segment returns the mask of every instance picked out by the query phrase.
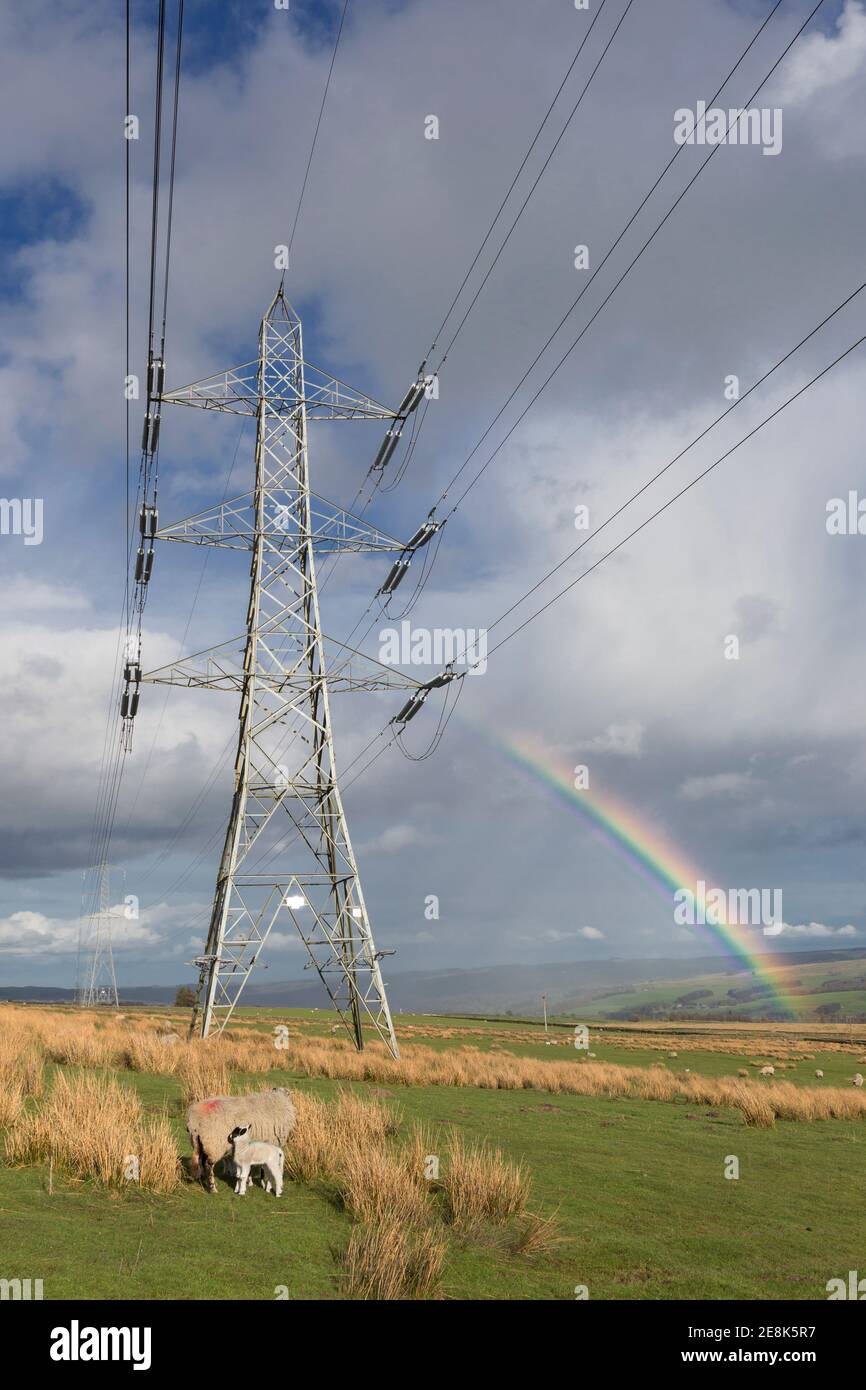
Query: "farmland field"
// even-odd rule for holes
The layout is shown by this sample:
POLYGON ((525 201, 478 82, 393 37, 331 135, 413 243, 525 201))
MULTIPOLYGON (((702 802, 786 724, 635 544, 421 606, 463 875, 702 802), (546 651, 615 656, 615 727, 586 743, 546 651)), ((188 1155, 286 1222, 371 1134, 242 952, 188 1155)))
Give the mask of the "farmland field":
POLYGON ((359 1059, 324 1011, 242 1010, 225 1040, 167 1045, 157 1034, 183 1031, 187 1014, 169 1009, 130 1010, 120 1019, 63 1009, 6 1006, 0 1009, 0 1077, 6 1086, 4 1160, 0 1166, 0 1277, 43 1279, 45 1299, 330 1299, 385 1296, 568 1300, 584 1285, 592 1299, 823 1299, 827 1281, 862 1264, 862 1176, 866 1154, 866 1099, 850 1080, 866 1063, 866 1027, 774 1025, 591 1027, 588 1053, 573 1046, 571 1027, 504 1021, 403 1016, 398 1021, 404 1060, 397 1064, 372 1047, 359 1059), (184 1095, 222 1093, 226 1077, 233 1093, 287 1085, 303 1099, 297 1133, 353 1095, 388 1121, 376 1143, 358 1132, 342 1155, 298 1176, 291 1169, 280 1201, 255 1186, 242 1201, 223 1180, 214 1196, 190 1178, 184 1095), (57 1134, 27 1149, 20 1138, 57 1089, 90 1076, 135 1092, 144 1125, 155 1124, 173 1151, 166 1170, 150 1185, 112 1173, 96 1175, 65 1156, 57 1134), (439 1179, 412 1174, 422 1193, 417 1235, 435 1249, 430 1278, 421 1288, 383 1296, 350 1276, 347 1255, 372 1229, 357 1213, 344 1167, 352 1155, 365 1164, 368 1145, 397 1165, 432 1156, 440 1163, 439 1179), (520 1189, 508 1211, 494 1202, 471 1219, 460 1216, 456 1174, 467 1151, 482 1156, 485 1182, 495 1173, 520 1189), (27 1055, 32 1079, 15 1103, 8 1098, 27 1055), (735 1157, 740 1176, 724 1176, 735 1157))

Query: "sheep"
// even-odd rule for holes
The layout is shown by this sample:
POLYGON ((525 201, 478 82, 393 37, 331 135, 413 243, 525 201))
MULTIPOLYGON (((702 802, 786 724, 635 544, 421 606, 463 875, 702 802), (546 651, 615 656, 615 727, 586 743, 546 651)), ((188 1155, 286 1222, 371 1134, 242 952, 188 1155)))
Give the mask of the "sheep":
POLYGON ((749 1073, 747 1069, 738 1069, 738 1077, 748 1077, 749 1073))
POLYGON ((820 1069, 816 1069, 815 1073, 815 1077, 819 1079, 824 1079, 824 1071, 820 1069))
POLYGON ((230 1157, 230 1146, 227 1136, 234 1127, 249 1125, 252 1139, 270 1143, 283 1144, 295 1127, 297 1117, 290 1091, 284 1087, 245 1096, 217 1096, 194 1102, 187 1110, 186 1125, 193 1148, 192 1175, 194 1179, 202 1178, 210 1194, 217 1191, 214 1175, 215 1164, 230 1157))
POLYGON ((857 1087, 862 1087, 864 1083, 864 1079, 861 1073, 856 1073, 852 1079, 852 1084, 857 1087))
POLYGON ((671 1058, 675 1058, 678 1056, 678 1052, 672 1051, 667 1054, 671 1058))
POLYGON ((265 1190, 269 1192, 273 1183, 276 1197, 282 1196, 284 1155, 282 1149, 272 1144, 249 1139, 251 1125, 237 1126, 228 1135, 236 1177, 235 1188, 236 1195, 245 1195, 252 1167, 262 1166, 265 1190))
POLYGON ((760 1068, 760 1076, 775 1076, 775 1068, 771 1065, 766 1065, 760 1068))

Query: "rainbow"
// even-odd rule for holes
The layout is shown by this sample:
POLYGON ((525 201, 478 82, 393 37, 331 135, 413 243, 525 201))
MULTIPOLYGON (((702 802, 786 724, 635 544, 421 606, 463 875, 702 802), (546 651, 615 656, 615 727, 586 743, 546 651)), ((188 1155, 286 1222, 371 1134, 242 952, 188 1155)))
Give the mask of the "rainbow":
MULTIPOLYGON (((579 790, 575 787, 573 770, 559 767, 552 755, 526 735, 507 739, 472 720, 471 728, 511 762, 540 781, 594 831, 605 845, 663 896, 669 913, 673 911, 674 893, 686 889, 695 894, 697 884, 708 882, 708 875, 695 867, 680 850, 669 843, 657 828, 618 801, 608 792, 596 788, 579 790)), ((769 951, 756 952, 752 934, 755 929, 729 922, 708 906, 705 926, 743 966, 768 986, 775 1004, 787 1015, 796 1016, 796 1004, 781 988, 786 964, 782 958, 768 964, 769 951)))

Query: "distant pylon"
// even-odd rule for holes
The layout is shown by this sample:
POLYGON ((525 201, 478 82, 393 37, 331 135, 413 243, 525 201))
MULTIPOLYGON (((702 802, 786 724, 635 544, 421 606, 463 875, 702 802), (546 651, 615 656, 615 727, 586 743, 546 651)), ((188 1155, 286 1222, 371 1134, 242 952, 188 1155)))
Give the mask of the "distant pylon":
POLYGON ((112 945, 112 924, 115 916, 110 909, 110 868, 104 861, 99 867, 98 906, 88 919, 86 934, 80 946, 80 956, 83 952, 84 979, 79 986, 79 1003, 84 1006, 107 1004, 115 1007, 119 1005, 112 945))
POLYGON ((256 418, 255 485, 249 493, 157 531, 156 538, 251 552, 251 576, 245 634, 143 676, 143 681, 233 691, 239 696, 239 729, 233 800, 219 867, 209 929, 191 1027, 205 1036, 226 1026, 270 932, 282 924, 295 929, 357 1048, 363 1048, 365 1023, 397 1056, 397 1043, 337 779, 329 697, 339 691, 418 690, 420 683, 331 639, 321 632, 315 556, 339 552, 403 552, 404 544, 310 491, 307 448, 307 419, 397 421, 399 415, 304 361, 300 321, 280 288, 261 322, 258 360, 162 396, 162 401, 256 418))

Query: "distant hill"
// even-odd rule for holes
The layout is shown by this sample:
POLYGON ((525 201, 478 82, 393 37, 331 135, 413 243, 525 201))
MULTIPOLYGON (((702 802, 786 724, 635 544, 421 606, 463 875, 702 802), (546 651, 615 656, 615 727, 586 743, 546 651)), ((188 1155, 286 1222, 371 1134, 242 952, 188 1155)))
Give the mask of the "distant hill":
MULTIPOLYGON (((720 955, 684 959, 598 960, 536 964, 512 964, 466 969, 424 970, 388 973, 386 978, 392 1010, 421 1013, 501 1013, 540 1015, 542 994, 546 994, 550 1013, 568 1013, 583 1009, 589 1015, 600 1017, 656 1003, 661 1007, 676 1007, 678 999, 687 1001, 679 1007, 740 1007, 757 1014, 763 1006, 760 982, 748 970, 720 955)), ((804 996, 804 1009, 832 989, 838 972, 838 989, 827 997, 829 1002, 855 986, 856 977, 866 973, 848 962, 866 962, 866 948, 790 952, 785 958, 786 974, 804 996), (808 967, 807 973, 796 986, 796 977, 808 967)), ((328 1007, 328 1000, 317 977, 294 981, 264 981, 254 977, 242 995, 245 1005, 263 1007, 328 1007)), ((53 987, 0 985, 0 999, 9 1001, 72 1002, 73 990, 53 987)), ((135 986, 119 988, 122 1003, 172 1004, 178 986, 135 986)), ((756 958, 762 965, 777 963, 768 957, 756 958)))

